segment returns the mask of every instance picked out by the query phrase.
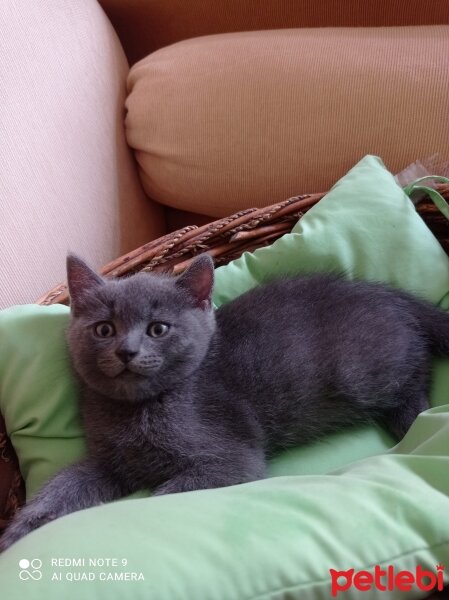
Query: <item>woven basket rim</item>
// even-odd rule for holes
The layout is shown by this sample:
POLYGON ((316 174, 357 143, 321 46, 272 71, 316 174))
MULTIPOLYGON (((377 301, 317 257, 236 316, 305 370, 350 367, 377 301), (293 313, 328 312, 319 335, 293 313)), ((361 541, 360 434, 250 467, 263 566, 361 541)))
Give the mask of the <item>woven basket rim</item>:
MULTIPOLYGON (((284 201, 260 208, 250 208, 216 220, 202 226, 190 225, 151 241, 113 260, 100 269, 99 273, 106 277, 122 277, 138 271, 166 272, 176 274, 185 269, 196 255, 208 251, 217 265, 224 264, 246 252, 268 245, 286 233, 289 233, 298 220, 311 208, 317 204, 328 192, 294 196, 284 201)), ((449 255, 449 223, 429 199, 425 198, 417 205, 417 210, 440 242, 449 255)), ((69 300, 67 284, 63 282, 55 286, 36 301, 38 305, 68 304, 69 300)), ((442 196, 449 200, 449 184, 437 184, 436 188, 442 196)))

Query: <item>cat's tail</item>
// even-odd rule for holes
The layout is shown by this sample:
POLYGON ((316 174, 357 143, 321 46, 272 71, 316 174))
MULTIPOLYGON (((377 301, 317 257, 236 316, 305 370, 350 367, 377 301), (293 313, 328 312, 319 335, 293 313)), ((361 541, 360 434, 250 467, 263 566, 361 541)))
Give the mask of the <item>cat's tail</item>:
POLYGON ((428 341, 430 346, 430 350, 434 353, 445 356, 449 356, 449 312, 435 306, 427 302, 418 300, 413 302, 414 306, 413 312, 419 323, 423 335, 428 341))

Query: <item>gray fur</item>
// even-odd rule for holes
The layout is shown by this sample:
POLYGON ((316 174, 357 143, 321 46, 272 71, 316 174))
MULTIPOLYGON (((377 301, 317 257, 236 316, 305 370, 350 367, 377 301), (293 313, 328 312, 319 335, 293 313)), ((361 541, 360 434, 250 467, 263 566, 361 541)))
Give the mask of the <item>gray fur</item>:
POLYGON ((1 540, 3 549, 36 527, 59 516, 120 497, 142 488, 151 488, 159 495, 242 483, 265 477, 266 458, 281 448, 305 443, 347 426, 381 420, 399 440, 420 412, 427 408, 431 352, 449 355, 449 316, 428 303, 377 283, 349 282, 335 276, 319 275, 275 281, 250 291, 214 312, 211 306, 213 263, 205 254, 178 278, 140 274, 122 280, 104 280, 93 273, 79 258, 68 257, 68 275, 73 311, 67 335, 73 366, 82 389, 81 407, 88 449, 87 459, 58 473, 17 516, 1 540), (101 322, 113 323, 115 335, 100 339, 95 328, 101 322), (170 324, 169 332, 156 338, 148 334, 150 324, 170 324))

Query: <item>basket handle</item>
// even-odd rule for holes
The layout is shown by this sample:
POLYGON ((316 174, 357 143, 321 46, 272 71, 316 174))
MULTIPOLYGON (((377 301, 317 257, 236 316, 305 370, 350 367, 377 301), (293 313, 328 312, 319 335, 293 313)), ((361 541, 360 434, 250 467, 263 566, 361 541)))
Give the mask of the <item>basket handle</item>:
POLYGON ((428 175, 417 179, 403 188, 404 191, 409 198, 416 204, 419 202, 419 198, 415 203, 412 197, 415 192, 424 192, 432 201, 444 216, 449 220, 449 204, 437 190, 429 186, 421 185, 421 182, 432 180, 441 183, 449 184, 449 178, 438 176, 428 175))

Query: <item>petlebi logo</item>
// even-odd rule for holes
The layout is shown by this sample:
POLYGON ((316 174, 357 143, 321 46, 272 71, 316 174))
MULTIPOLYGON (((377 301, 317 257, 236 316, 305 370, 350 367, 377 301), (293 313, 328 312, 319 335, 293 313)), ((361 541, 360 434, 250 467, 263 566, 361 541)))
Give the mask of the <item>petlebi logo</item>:
POLYGON ((36 558, 29 560, 24 558, 19 561, 19 567, 20 569, 19 574, 19 578, 24 581, 29 580, 39 581, 42 577, 42 571, 40 570, 42 566, 42 561, 36 558))
POLYGON ((391 565, 383 568, 377 564, 374 568, 374 572, 365 570, 356 571, 352 568, 345 571, 338 571, 334 569, 329 570, 331 577, 331 590, 332 598, 351 589, 356 589, 363 592, 376 589, 380 592, 397 590, 402 591, 410 591, 413 589, 418 589, 425 592, 438 591, 442 591, 444 587, 444 565, 437 565, 435 571, 427 570, 423 569, 419 564, 414 571, 404 570, 397 570, 391 565))

